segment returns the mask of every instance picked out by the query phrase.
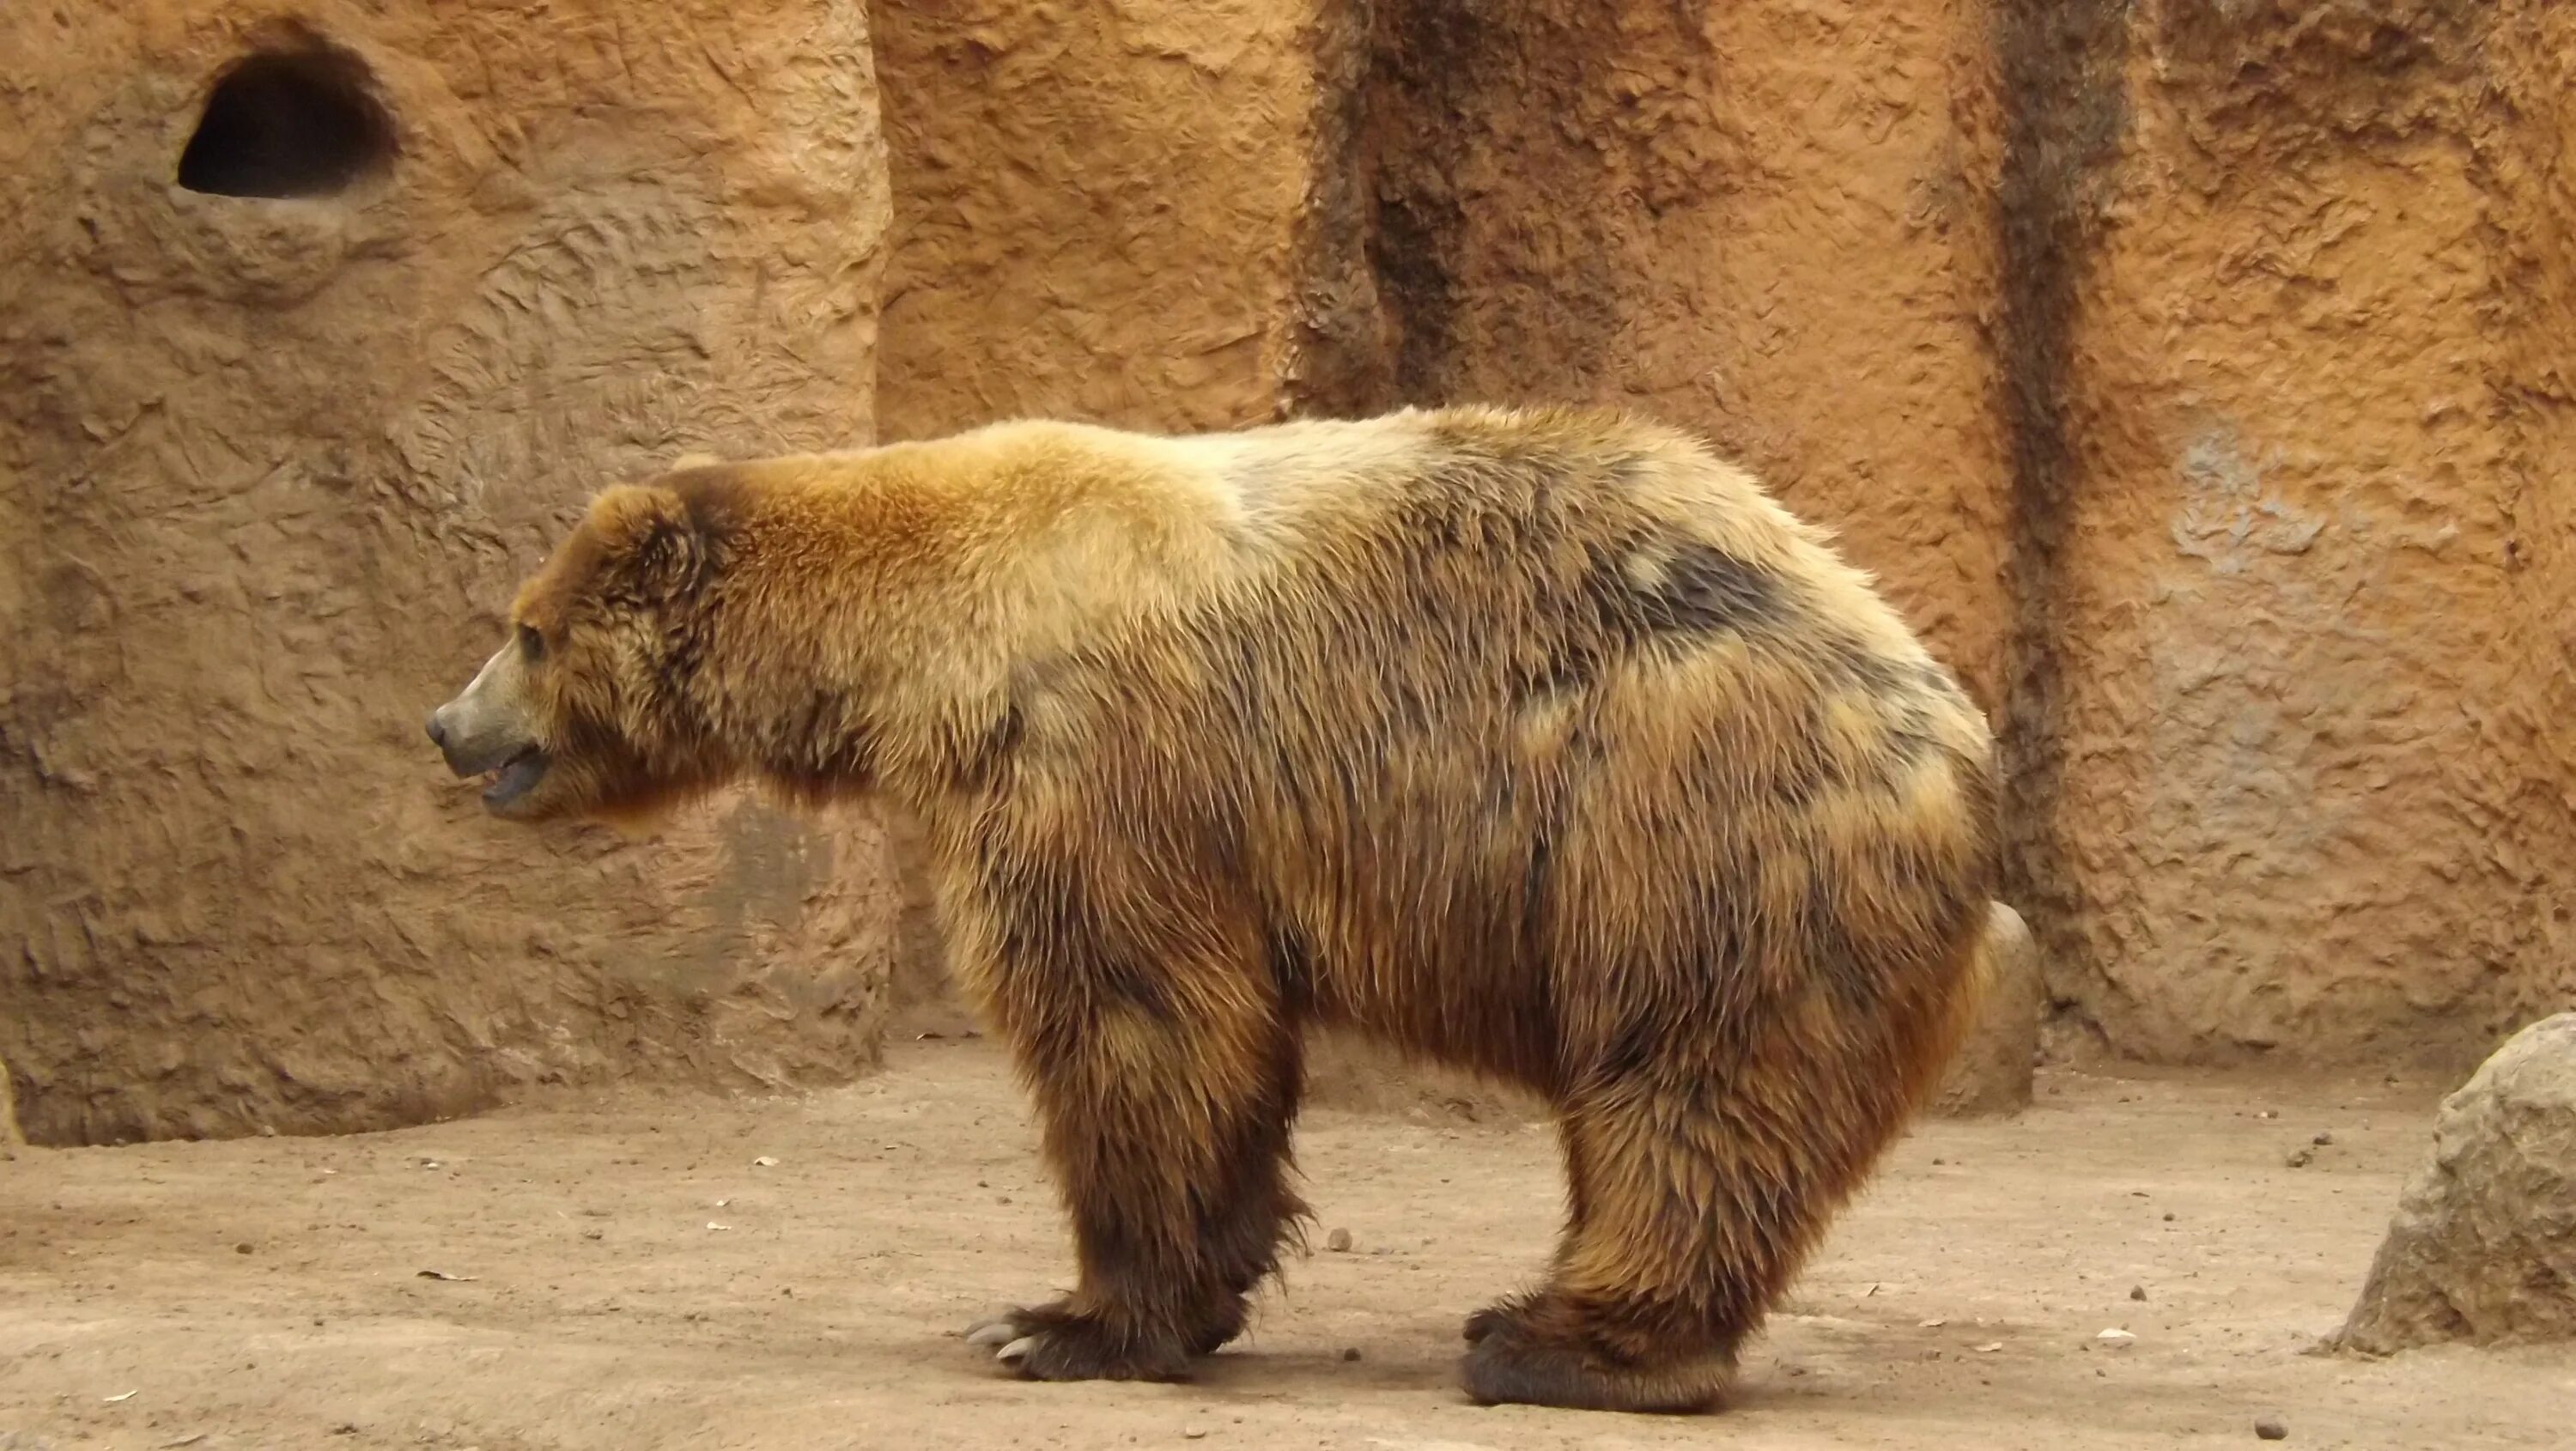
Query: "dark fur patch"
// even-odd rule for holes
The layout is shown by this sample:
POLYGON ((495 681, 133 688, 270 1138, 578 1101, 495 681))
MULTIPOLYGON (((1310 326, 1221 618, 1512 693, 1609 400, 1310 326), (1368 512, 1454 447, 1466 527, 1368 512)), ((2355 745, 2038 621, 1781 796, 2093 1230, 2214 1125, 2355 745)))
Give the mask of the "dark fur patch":
POLYGON ((1544 949, 1549 926, 1552 902, 1550 886, 1555 848, 1555 832, 1552 823, 1544 824, 1532 834, 1523 878, 1520 927, 1522 951, 1534 961, 1544 949))
POLYGON ((1632 575, 1629 562, 1651 543, 1627 538, 1595 552, 1584 588, 1607 635, 1636 645, 1675 635, 1750 634, 1784 625, 1792 611, 1780 581, 1747 562, 1704 542, 1688 541, 1674 547, 1653 580, 1642 583, 1632 575))
POLYGON ((1001 713, 978 737, 973 746, 965 755, 958 772, 960 786, 971 791, 988 790, 1004 782, 1012 768, 1025 733, 1026 723, 1019 701, 1005 700, 1001 713))
POLYGON ((1839 1008, 1842 1021, 1861 1023, 1877 1021, 1885 986, 1876 965, 1864 959, 1836 900, 1831 883, 1820 875, 1809 880, 1801 904, 1801 920, 1797 925, 1810 959, 1839 1008))
MULTIPOLYGON (((1045 996, 1065 995, 1125 1006, 1158 1023, 1171 1023, 1177 1016, 1170 985, 1158 963, 1143 960, 1098 913, 1092 897, 1062 864, 1019 862, 1015 871, 989 877, 1001 930, 1000 959, 1014 971, 1046 975, 1045 996)), ((1059 1014, 1047 1019, 1061 1032, 1080 1032, 1088 1028, 1081 1015, 1059 1014)), ((1080 1051, 1078 1042, 1052 1044, 1049 1051, 1068 1054, 1080 1051)), ((1025 993, 1026 983, 1005 990, 1025 993)))
POLYGON ((1312 948, 1305 934, 1293 924, 1274 921, 1268 934, 1267 951, 1271 969, 1281 997, 1283 1009, 1293 1021, 1302 1021, 1311 1015, 1314 996, 1316 969, 1312 948))
POLYGON ((730 543, 753 512, 757 490, 739 466, 709 465, 683 470, 668 477, 667 485, 681 501, 692 529, 712 546, 730 543))
POLYGON ((1899 693, 1914 672, 1868 649, 1859 640, 1836 633, 1828 637, 1817 648, 1817 655, 1823 664, 1823 674, 1829 682, 1855 687, 1875 697, 1883 698, 1899 693))
POLYGON ((1796 735, 1781 742, 1771 781, 1773 796, 1793 815, 1803 811, 1826 791, 1847 784, 1850 778, 1846 765, 1832 750, 1832 739, 1824 724, 1825 707, 1822 699, 1809 698, 1800 710, 1801 728, 1796 735))
POLYGON ((1631 1010, 1622 1017, 1590 1067, 1590 1078, 1603 1085, 1629 1083, 1649 1076, 1659 1057, 1663 1036, 1662 1024, 1647 1013, 1631 1010))
POLYGON ((1652 620, 1659 628, 1697 633, 1725 630, 1741 631, 1778 621, 1784 608, 1779 582, 1769 574, 1713 546, 1694 543, 1683 548, 1666 564, 1660 589, 1645 595, 1652 620))

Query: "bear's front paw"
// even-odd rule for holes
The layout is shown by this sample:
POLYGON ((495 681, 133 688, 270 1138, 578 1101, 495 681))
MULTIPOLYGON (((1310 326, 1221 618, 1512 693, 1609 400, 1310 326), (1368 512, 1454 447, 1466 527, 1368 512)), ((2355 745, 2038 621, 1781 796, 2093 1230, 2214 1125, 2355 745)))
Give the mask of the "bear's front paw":
POLYGON ((1045 1307, 1016 1309, 971 1327, 965 1338, 970 1345, 994 1350, 995 1359, 1025 1379, 1054 1381, 1107 1380, 1171 1381, 1187 1379, 1192 1355, 1179 1336, 1114 1329, 1097 1317, 1073 1313, 1059 1302, 1045 1307))
POLYGON ((1535 1293, 1510 1296, 1471 1314, 1464 1323, 1461 1336, 1468 1344, 1474 1345, 1494 1336, 1527 1336, 1530 1319, 1539 1312, 1541 1297, 1535 1293))

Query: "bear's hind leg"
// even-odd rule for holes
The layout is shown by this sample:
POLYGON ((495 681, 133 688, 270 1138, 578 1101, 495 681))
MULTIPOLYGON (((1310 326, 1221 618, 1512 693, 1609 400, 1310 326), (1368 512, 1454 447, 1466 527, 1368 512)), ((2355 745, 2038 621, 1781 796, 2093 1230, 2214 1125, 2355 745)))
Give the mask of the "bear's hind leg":
POLYGON ((1508 1299, 1469 1318, 1463 1380, 1472 1399, 1615 1411, 1685 1413, 1716 1407, 1732 1379, 1738 1350, 1787 1284, 1881 1135, 1783 1095, 1766 1096, 1743 1075, 1647 1070, 1618 1081, 1597 1081, 1577 1091, 1562 1112, 1573 1209, 1548 1282, 1534 1293, 1508 1299))

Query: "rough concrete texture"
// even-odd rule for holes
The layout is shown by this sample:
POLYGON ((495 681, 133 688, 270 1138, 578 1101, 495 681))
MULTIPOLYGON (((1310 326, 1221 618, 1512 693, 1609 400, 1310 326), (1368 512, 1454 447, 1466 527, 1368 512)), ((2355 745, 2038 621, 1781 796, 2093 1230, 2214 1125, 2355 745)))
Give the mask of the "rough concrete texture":
POLYGON ((2448 1341, 2487 1344, 2576 1340, 2576 1013, 2562 1013, 2521 1030, 2443 1104, 2435 1124, 2433 1157, 2408 1184, 2358 1300, 2333 1342, 2342 1347, 2377 1355, 2448 1341))
POLYGON ((298 5, 294 23, 222 0, 17 6, 0 11, 0 201, 0 689, 0 1035, 27 1135, 41 1142, 360 1128, 467 1111, 516 1085, 650 1072, 743 1086, 844 1075, 871 1060, 891 948, 878 837, 863 823, 800 824, 741 802, 692 818, 652 845, 496 828, 427 747, 420 721, 499 642, 508 595, 592 489, 692 448, 733 454, 864 440, 870 434, 875 283, 888 211, 865 11, 853 0, 746 7, 689 0, 645 12, 610 2, 298 5), (190 179, 229 195, 174 184, 218 76, 253 52, 287 56, 220 105, 190 179), (274 149, 336 107, 340 153, 274 149))
POLYGON ((1586 0, 1423 0, 1377 6, 1351 162, 1366 175, 1363 242, 1396 346, 1390 386, 1397 400, 1579 400, 1630 404, 1703 431, 1759 473, 1792 507, 1828 525, 1991 705, 2001 659, 2002 437, 1987 400, 1989 365, 1978 328, 1993 252, 1977 130, 1962 121, 1988 89, 1983 5, 1925 0, 1895 6, 1774 0, 1718 6, 1602 5, 1586 0))
POLYGON ((2564 5, 2393 0, 2207 5, 2017 2, 2005 7, 2008 226, 2002 342, 2013 377, 2022 624, 2013 717, 2021 905, 2031 913, 2067 1026, 2118 1051, 2162 1060, 2471 1061, 2502 1033, 2576 994, 2567 912, 2576 892, 2569 664, 2571 417, 2564 345, 2576 322, 2576 199, 2564 161, 2576 19, 2564 5))
POLYGON ((1299 342, 1291 303, 1316 127, 1318 21, 1311 5, 1260 0, 1123 0, 1107 6, 1029 5, 1012 0, 880 0, 876 12, 895 200, 895 237, 886 278, 879 413, 889 438, 935 435, 1013 415, 1050 415, 1142 426, 1219 427, 1266 420, 1280 411, 1299 342))
POLYGON ((1948 1069, 1931 1107, 1935 1112, 1956 1118, 2015 1113, 2031 1104, 2046 987, 2034 940, 2022 917, 2007 904, 1992 903, 1986 937, 1982 945, 1985 994, 1975 1022, 1948 1069))

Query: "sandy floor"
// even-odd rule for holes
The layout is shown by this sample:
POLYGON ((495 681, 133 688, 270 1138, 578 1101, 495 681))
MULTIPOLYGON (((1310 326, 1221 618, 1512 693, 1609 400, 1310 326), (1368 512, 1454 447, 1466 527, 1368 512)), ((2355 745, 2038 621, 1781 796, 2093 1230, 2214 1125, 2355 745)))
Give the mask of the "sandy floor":
POLYGON ((1549 1136, 1530 1126, 1312 1113, 1300 1140, 1322 1231, 1348 1229, 1351 1252, 1319 1250, 1264 1300, 1253 1332, 1187 1387, 1021 1385, 998 1377, 955 1336, 978 1310, 1055 1286, 1067 1263, 1020 1099, 983 1042, 907 1046, 882 1079, 809 1100, 728 1104, 640 1097, 360 1138, 26 1152, 0 1166, 0 1447, 594 1448, 1218 1445, 1471 1451, 1475 1448, 1692 1446, 1970 1448, 2250 1445, 2257 1417, 2279 1416, 2293 1445, 2389 1448, 2564 1445, 2576 1411, 2576 1355, 2432 1351, 2377 1364, 2302 1353, 2345 1310, 2404 1172, 2423 1148, 2433 1089, 2051 1075, 2038 1108, 2010 1125, 1925 1125, 1837 1231, 1749 1362, 1738 1408, 1715 1420, 1679 1421, 1471 1407, 1452 1388, 1459 1320, 1541 1261, 1560 1201, 1549 1136), (2284 1158, 2322 1130, 2333 1137, 2303 1169, 2284 1158), (2109 1326, 2135 1333, 2126 1349, 2094 1343, 2109 1326))

